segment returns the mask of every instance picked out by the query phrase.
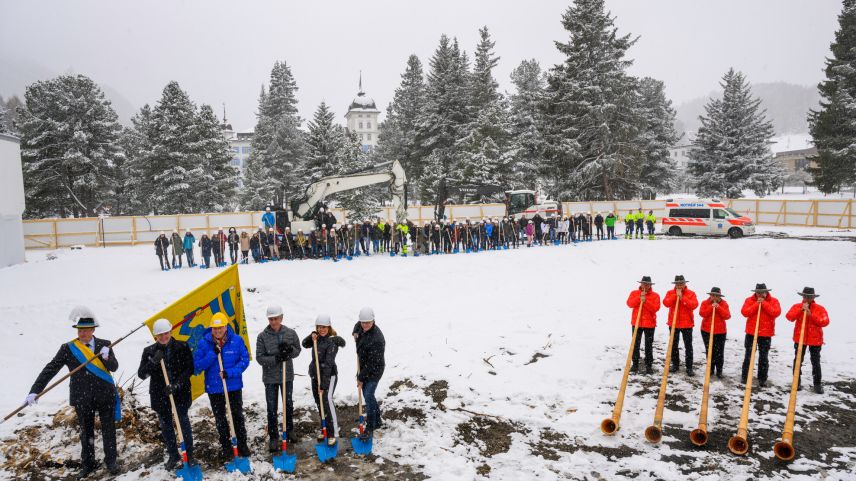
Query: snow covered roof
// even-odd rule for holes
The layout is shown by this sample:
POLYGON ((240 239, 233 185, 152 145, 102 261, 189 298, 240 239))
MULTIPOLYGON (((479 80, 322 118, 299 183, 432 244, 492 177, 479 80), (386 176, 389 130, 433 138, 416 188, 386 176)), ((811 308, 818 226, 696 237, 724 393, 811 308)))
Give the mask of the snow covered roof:
POLYGON ((364 92, 360 91, 357 95, 357 97, 353 99, 349 107, 349 110, 363 109, 366 110, 377 110, 375 102, 372 98, 366 96, 364 92))
POLYGON ((777 154, 783 152, 809 149, 813 147, 813 139, 809 133, 801 133, 799 134, 790 134, 774 137, 771 139, 772 143, 771 147, 772 153, 777 154))

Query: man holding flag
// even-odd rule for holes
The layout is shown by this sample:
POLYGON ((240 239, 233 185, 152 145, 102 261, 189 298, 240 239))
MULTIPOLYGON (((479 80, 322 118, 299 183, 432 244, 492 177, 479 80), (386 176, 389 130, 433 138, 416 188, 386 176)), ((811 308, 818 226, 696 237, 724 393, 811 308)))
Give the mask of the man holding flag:
POLYGON ((85 367, 71 376, 70 385, 70 405, 75 408, 80 432, 82 469, 78 474, 78 478, 84 478, 94 472, 98 465, 95 459, 95 441, 94 430, 96 412, 100 420, 106 467, 110 474, 118 474, 115 422, 121 419, 119 399, 116 386, 110 373, 118 370, 118 362, 110 346, 112 342, 94 337, 94 331, 99 325, 92 311, 84 306, 77 306, 72 310, 69 319, 77 330, 77 338, 62 345, 54 357, 44 368, 31 388, 26 400, 27 405, 36 404, 38 396, 63 366, 73 370, 93 358, 85 367))

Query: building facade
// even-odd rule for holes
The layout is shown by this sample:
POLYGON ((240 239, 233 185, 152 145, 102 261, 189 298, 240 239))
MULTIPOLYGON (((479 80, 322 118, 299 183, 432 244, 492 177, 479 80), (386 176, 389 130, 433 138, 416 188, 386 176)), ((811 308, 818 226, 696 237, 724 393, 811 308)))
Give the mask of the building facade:
POLYGON ((363 150, 367 152, 375 148, 378 143, 378 137, 379 131, 378 120, 380 112, 377 108, 374 100, 366 95, 362 87, 361 75, 357 97, 353 99, 345 115, 347 131, 355 133, 361 142, 363 150))
POLYGON ((224 137, 229 143, 232 155, 230 165, 237 167, 243 174, 243 169, 250 154, 252 149, 251 145, 253 134, 252 130, 237 132, 233 130, 232 125, 227 122, 224 114, 223 124, 221 124, 221 130, 224 137))
POLYGON ((809 167, 816 167, 817 165, 814 159, 818 154, 816 146, 811 148, 778 152, 775 154, 774 158, 788 174, 795 174, 804 171, 809 167))
POLYGON ((0 134, 0 268, 25 262, 25 255, 22 216, 25 209, 25 199, 20 150, 20 146, 18 138, 5 134, 0 134))

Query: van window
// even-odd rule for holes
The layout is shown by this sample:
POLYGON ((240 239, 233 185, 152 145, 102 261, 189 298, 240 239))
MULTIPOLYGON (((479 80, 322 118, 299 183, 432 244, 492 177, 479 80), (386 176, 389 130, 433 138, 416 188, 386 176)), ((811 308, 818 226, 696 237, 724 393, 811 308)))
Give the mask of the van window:
POLYGON ((738 218, 743 216, 741 214, 730 208, 726 208, 725 210, 733 216, 738 218))
POLYGON ((710 218, 711 213, 710 209, 696 208, 681 208, 677 209, 670 209, 670 217, 683 218, 702 218, 706 219, 710 218))
POLYGON ((713 218, 716 219, 725 219, 728 217, 727 212, 721 209, 714 209, 713 212, 713 218))

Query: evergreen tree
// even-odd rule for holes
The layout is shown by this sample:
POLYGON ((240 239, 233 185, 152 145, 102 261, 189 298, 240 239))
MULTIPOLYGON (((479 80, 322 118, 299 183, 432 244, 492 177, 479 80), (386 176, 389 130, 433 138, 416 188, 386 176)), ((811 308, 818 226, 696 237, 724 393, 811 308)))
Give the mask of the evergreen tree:
POLYGON ((548 145, 547 154, 550 175, 548 188, 561 200, 586 199, 620 199, 632 197, 638 191, 640 148, 638 139, 639 119, 636 81, 625 72, 633 62, 625 57, 627 50, 636 42, 629 35, 619 36, 612 16, 604 9, 604 0, 575 0, 562 16, 562 23, 571 38, 566 42, 555 42, 556 47, 565 57, 564 63, 552 67, 548 76, 547 98, 544 104, 545 134, 548 145))
POLYGON ((416 138, 416 125, 424 107, 426 91, 423 71, 421 62, 416 55, 409 55, 405 71, 401 76, 401 83, 395 92, 393 100, 387 109, 385 121, 381 123, 376 154, 377 158, 383 161, 400 160, 407 177, 407 190, 410 191, 410 185, 418 185, 422 175, 423 167, 423 158, 420 154, 416 138))
POLYGON ((307 157, 303 168, 300 172, 301 181, 307 186, 321 178, 340 172, 339 163, 339 155, 341 147, 345 140, 342 127, 334 122, 335 113, 322 101, 308 125, 307 146, 307 157))
POLYGON ((467 86, 468 70, 468 62, 465 54, 460 51, 457 40, 449 41, 448 37, 442 34, 439 45, 430 61, 431 70, 428 74, 425 105, 416 127, 416 141, 419 147, 419 155, 424 159, 425 169, 419 184, 420 196, 424 202, 435 202, 437 216, 442 217, 450 183, 460 180, 459 169, 461 148, 458 144, 471 120, 469 115, 467 86))
POLYGON ((844 0, 842 11, 838 18, 839 28, 831 45, 832 57, 826 59, 825 75, 826 79, 817 86, 821 96, 820 109, 810 111, 808 118, 809 126, 818 154, 815 160, 818 166, 807 169, 813 175, 813 183, 821 192, 828 193, 840 190, 842 186, 856 184, 856 102, 856 22, 856 0, 844 0))
POLYGON ((689 152, 691 172, 696 176, 696 188, 699 195, 703 196, 741 198, 743 189, 752 189, 757 195, 765 195, 781 185, 785 174, 773 159, 767 143, 773 134, 772 123, 766 118, 765 111, 760 108, 760 99, 752 97, 751 90, 742 73, 730 69, 722 79, 723 98, 713 99, 705 106, 706 115, 699 118, 702 124, 698 131, 694 146, 689 152))
POLYGON ((238 173, 237 168, 231 165, 231 151, 229 143, 222 134, 221 126, 211 106, 203 105, 199 110, 197 117, 195 142, 191 146, 197 159, 198 165, 202 167, 199 179, 203 181, 204 189, 197 194, 196 207, 200 212, 215 212, 227 210, 232 210, 237 206, 234 197, 238 181, 238 173))
POLYGON ((26 87, 25 105, 19 109, 22 159, 27 209, 26 217, 51 216, 94 216, 99 208, 107 207, 112 195, 115 162, 121 154, 116 143, 121 129, 110 103, 96 83, 83 75, 65 75, 49 80, 37 82, 26 87))
POLYGON ((0 98, 0 133, 9 133, 11 129, 7 126, 8 124, 9 109, 7 109, 1 95, 0 98))
POLYGON ((643 199, 655 199, 657 193, 666 193, 671 192, 676 171, 676 166, 670 155, 669 149, 678 141, 679 137, 674 127, 676 113, 665 93, 665 88, 662 81, 647 77, 640 80, 639 87, 642 117, 644 128, 641 133, 642 149, 642 160, 640 177, 641 191, 643 199))
POLYGON ((509 149, 512 155, 512 169, 509 188, 534 188, 544 175, 548 174, 545 163, 546 144, 541 130, 543 122, 540 106, 544 99, 545 80, 539 64, 535 59, 521 61, 523 62, 511 72, 511 79, 517 91, 510 97, 510 129, 513 146, 509 149))
POLYGON ((117 165, 117 173, 115 183, 115 214, 120 215, 149 214, 153 212, 151 198, 156 187, 147 176, 147 153, 151 151, 150 140, 152 136, 150 131, 152 111, 151 107, 146 103, 131 119, 131 126, 123 129, 119 142, 124 155, 124 161, 117 165))
MULTIPOLYGON (((468 108, 472 121, 466 128, 466 134, 459 142, 463 150, 461 158, 460 175, 464 183, 479 185, 503 185, 509 182, 513 152, 509 152, 510 139, 509 134, 510 128, 506 102, 498 91, 498 85, 492 73, 499 60, 493 53, 495 44, 490 37, 487 27, 483 27, 480 31, 480 41, 476 49, 473 71, 469 77, 469 103, 468 108)), ((487 196, 472 200, 485 201, 491 200, 487 196)))
POLYGON ((267 93, 263 88, 259 97, 259 109, 257 115, 257 122, 252 143, 252 150, 244 169, 244 186, 241 198, 243 207, 247 209, 260 209, 268 205, 285 206, 287 202, 302 194, 302 184, 299 180, 298 171, 302 168, 305 154, 304 135, 300 128, 301 120, 298 115, 296 94, 298 87, 290 69, 285 62, 276 61, 271 72, 270 83, 267 93))

